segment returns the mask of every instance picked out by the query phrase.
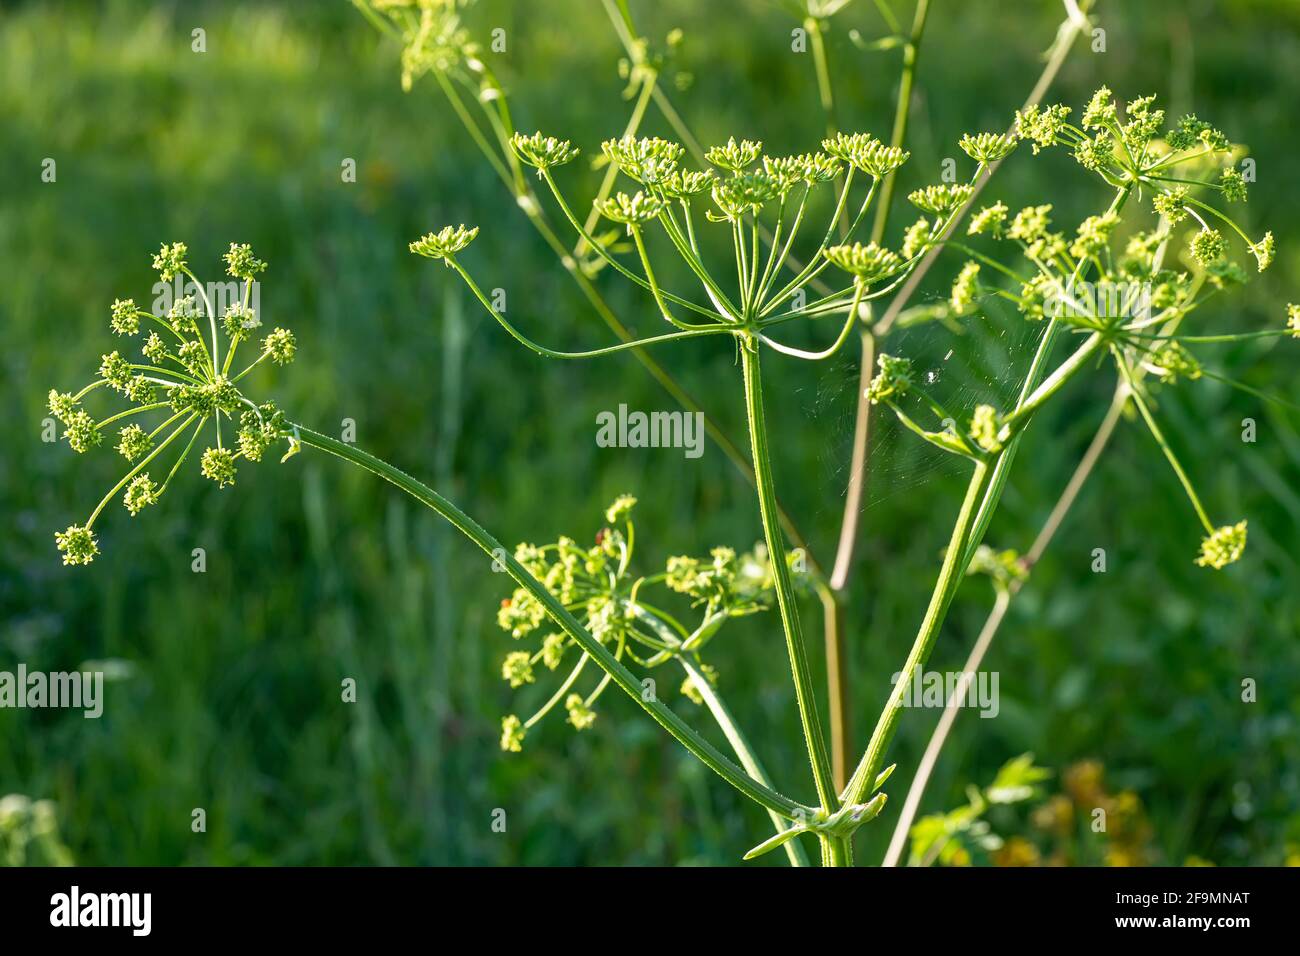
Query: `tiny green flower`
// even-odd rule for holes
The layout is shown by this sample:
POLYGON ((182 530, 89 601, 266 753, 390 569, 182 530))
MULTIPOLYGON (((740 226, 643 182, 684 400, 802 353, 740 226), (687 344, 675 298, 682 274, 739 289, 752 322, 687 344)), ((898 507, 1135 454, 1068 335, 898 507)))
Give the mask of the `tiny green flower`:
POLYGON ((932 228, 929 219, 922 217, 905 230, 903 241, 900 247, 900 252, 904 259, 910 260, 931 246, 933 241, 932 228))
POLYGON ((1293 337, 1300 338, 1300 304, 1288 304, 1287 308, 1288 316, 1287 327, 1293 337))
POLYGON ((1195 234, 1190 244, 1190 251, 1193 258, 1202 265, 1207 265, 1222 258, 1226 249, 1226 241, 1221 233, 1215 229, 1204 228, 1195 234))
POLYGON ((535 681, 530 652, 524 651, 514 651, 507 654, 502 666, 502 678, 508 681, 512 688, 517 688, 523 685, 535 681))
POLYGON ((77 403, 72 393, 61 393, 52 388, 48 394, 48 409, 55 418, 66 424, 69 418, 77 408, 77 403))
POLYGON ((592 726, 597 716, 596 712, 587 705, 582 695, 574 693, 567 696, 565 706, 568 713, 568 722, 578 730, 585 730, 592 726))
POLYGON ((462 224, 456 227, 448 226, 436 233, 428 233, 418 240, 409 244, 410 252, 433 259, 449 259, 468 246, 478 233, 478 227, 467 228, 462 224))
POLYGON ((924 211, 942 218, 966 204, 973 196, 973 187, 967 184, 940 184, 925 187, 914 191, 908 195, 908 200, 924 211))
POLYGON ((629 177, 645 185, 655 185, 665 182, 671 177, 684 153, 682 145, 656 137, 639 138, 625 137, 621 139, 611 139, 602 143, 602 151, 609 160, 629 177))
POLYGON ((1180 343, 1171 340, 1163 344, 1150 355, 1148 362, 1161 381, 1167 384, 1174 384, 1181 379, 1196 380, 1202 376, 1202 367, 1198 360, 1180 343))
POLYGON ((165 243, 161 245, 159 253, 154 256, 152 262, 152 268, 159 272, 162 280, 166 282, 171 280, 185 269, 188 249, 185 243, 176 242, 169 245, 165 243))
POLYGON ((1052 105, 1045 108, 1035 105, 1025 110, 1016 112, 1015 133, 1018 139, 1027 139, 1033 142, 1033 151, 1036 156, 1041 149, 1057 143, 1071 111, 1068 107, 1061 105, 1052 105))
POLYGON ((1188 213, 1186 205, 1188 193, 1188 187, 1180 185, 1166 191, 1158 190, 1152 195, 1152 206, 1156 213, 1164 217, 1171 224, 1177 224, 1187 217, 1188 213))
POLYGON ((1231 145, 1226 136, 1208 124, 1199 120, 1193 113, 1180 118, 1176 127, 1166 133, 1165 140, 1169 147, 1176 152, 1190 150, 1200 145, 1222 153, 1231 149, 1231 145))
POLYGON ((497 616, 498 625, 511 632, 513 638, 519 639, 537 628, 545 618, 545 609, 531 593, 521 588, 517 588, 509 599, 503 601, 497 616))
POLYGON ((1009 211, 1008 207, 1003 203, 999 201, 990 206, 986 206, 972 216, 967 231, 968 235, 988 234, 996 238, 1001 238, 1009 211))
POLYGON ((841 132, 823 142, 823 149, 830 155, 880 180, 907 161, 911 154, 899 148, 886 145, 876 138, 866 133, 845 134, 841 132))
POLYGON ((129 424, 121 429, 116 449, 128 462, 132 462, 147 452, 152 448, 153 443, 148 433, 137 424, 129 424))
POLYGON ((502 751, 513 752, 520 752, 526 735, 526 730, 518 717, 514 715, 509 715, 503 718, 500 744, 502 751))
POLYGON ((1227 525, 1219 527, 1203 539, 1199 555, 1195 563, 1200 566, 1220 569, 1238 560, 1243 555, 1247 540, 1247 522, 1243 520, 1235 525, 1227 525))
POLYGON ((682 200, 710 189, 716 181, 716 175, 711 171, 686 170, 676 169, 658 185, 664 195, 671 199, 682 200))
POLYGON ((1245 202, 1248 198, 1248 190, 1246 181, 1241 173, 1234 167, 1228 167, 1222 171, 1219 184, 1225 199, 1229 202, 1245 202))
POLYGON ((1100 130, 1116 124, 1118 119, 1117 108, 1114 103, 1112 91, 1104 85, 1094 93, 1081 118, 1082 127, 1086 130, 1100 130))
POLYGON ((767 203, 781 195, 781 185, 771 176, 764 172, 743 172, 719 181, 712 188, 711 195, 726 219, 733 221, 748 212, 756 213, 767 203))
POLYGON ((254 257, 250 244, 239 244, 231 242, 228 250, 223 256, 229 276, 250 281, 259 273, 265 270, 267 263, 254 257))
POLYGON ((1259 273, 1265 271, 1272 263, 1275 253, 1275 242, 1273 234, 1269 230, 1259 242, 1249 244, 1248 249, 1256 258, 1259 273))
POLYGON ((145 507, 159 501, 160 489, 147 473, 143 473, 134 477, 128 485, 123 498, 123 502, 129 513, 134 516, 145 507))
POLYGON ((289 330, 277 327, 263 339, 263 349, 276 365, 284 365, 293 360, 296 352, 296 341, 293 333, 289 330))
POLYGON ((129 385, 132 375, 130 363, 120 356, 118 352, 114 352, 103 355, 99 373, 114 390, 125 393, 129 385))
POLYGON ((734 173, 741 173, 756 162, 762 150, 762 143, 746 140, 738 142, 731 136, 725 145, 712 147, 706 154, 706 160, 716 166, 734 173))
POLYGON ((223 327, 227 336, 232 339, 241 336, 247 336, 251 331, 260 327, 261 322, 254 310, 237 301, 228 306, 222 321, 223 327))
POLYGON ((125 390, 126 397, 131 401, 139 405, 151 404, 156 400, 156 386, 141 374, 137 374, 132 377, 125 390))
POLYGON ((142 348, 142 352, 149 361, 156 365, 163 362, 167 353, 166 344, 157 332, 151 332, 142 348))
POLYGON ((663 209, 663 201, 652 195, 639 191, 631 197, 621 191, 611 198, 596 201, 593 205, 601 215, 613 221, 627 225, 630 230, 633 225, 639 225, 656 218, 663 209))
POLYGON ((1071 255, 1077 258, 1098 255, 1109 246, 1112 234, 1121 220, 1116 212, 1109 212, 1101 215, 1094 215, 1087 218, 1078 227, 1077 236, 1070 248, 1071 255))
POLYGON ((879 371, 869 384, 867 395, 872 405, 904 395, 910 388, 912 383, 912 364, 909 359, 895 357, 882 352, 877 361, 879 371))
POLYGON ((217 483, 218 487, 225 487, 234 484, 237 472, 235 465, 235 453, 227 448, 214 448, 208 447, 201 457, 200 468, 202 475, 217 483))
POLYGON ((965 134, 959 142, 960 148, 976 161, 986 164, 994 163, 1004 158, 1012 152, 1017 144, 1017 140, 1005 134, 984 132, 975 135, 965 134))
POLYGON ((1010 436, 1009 428, 1002 424, 1000 416, 993 406, 981 403, 973 411, 968 433, 973 441, 985 451, 994 454, 1002 450, 1004 444, 1010 436))
POLYGON ((579 151, 571 145, 570 141, 562 140, 536 132, 529 137, 517 132, 511 137, 510 145, 517 156, 524 162, 541 170, 568 163, 578 155, 579 151))
POLYGON ((140 326, 139 319, 139 311, 132 299, 123 300, 117 299, 112 304, 110 325, 113 332, 118 335, 133 336, 137 334, 140 326))
POLYGON ((102 437, 93 418, 83 410, 77 409, 69 414, 65 422, 66 428, 65 435, 71 448, 78 453, 83 453, 91 448, 100 445, 102 437))
POLYGON ((964 314, 973 309, 979 289, 978 277, 980 270, 979 262, 970 261, 965 264, 954 282, 950 296, 950 304, 954 312, 958 314, 964 314))
POLYGON ((1084 168, 1093 172, 1097 172, 1105 168, 1112 163, 1116 155, 1114 138, 1109 132, 1103 131, 1090 138, 1083 140, 1077 144, 1073 155, 1076 161, 1084 168))
POLYGON ((58 551, 63 552, 63 565, 85 565, 90 563, 99 552, 95 536, 89 528, 71 524, 66 531, 54 533, 58 551))
POLYGON ((568 642, 566 636, 560 633, 553 633, 548 635, 543 639, 542 650, 542 663, 550 670, 555 670, 561 662, 568 642))
POLYGON ((1127 106, 1125 112, 1128 121, 1122 129, 1124 140, 1130 151, 1136 155, 1142 154, 1150 142, 1157 134, 1166 117, 1163 109, 1152 109, 1157 98, 1153 95, 1133 99, 1127 106))
POLYGON ((206 372, 208 358, 203 343, 195 339, 186 341, 177 349, 177 356, 186 369, 192 374, 200 376, 206 372))
POLYGON ((1048 214, 1053 208, 1051 204, 1026 207, 1020 210, 1015 217, 1007 234, 1010 239, 1031 243, 1043 238, 1047 233, 1051 220, 1048 214))
POLYGON ((617 497, 611 505, 606 509, 605 516, 607 521, 612 524, 618 523, 626 518, 637 503, 637 498, 631 495, 624 494, 617 497))
POLYGON ((841 269, 855 276, 858 281, 864 285, 870 285, 897 272, 902 266, 902 259, 895 253, 872 242, 865 245, 857 242, 848 245, 837 245, 825 249, 823 255, 827 260, 841 269))

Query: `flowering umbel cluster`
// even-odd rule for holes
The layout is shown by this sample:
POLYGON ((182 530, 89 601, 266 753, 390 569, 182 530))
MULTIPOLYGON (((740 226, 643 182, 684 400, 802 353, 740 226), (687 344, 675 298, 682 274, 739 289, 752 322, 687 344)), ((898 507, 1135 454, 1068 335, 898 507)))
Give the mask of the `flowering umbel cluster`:
MULTIPOLYGON (((716 684, 716 671, 700 657, 703 650, 728 620, 767 610, 774 600, 772 569, 764 545, 742 555, 727 547, 714 548, 706 557, 671 556, 663 572, 645 577, 632 572, 635 532, 631 515, 637 499, 622 494, 604 511, 605 522, 588 547, 566 536, 543 545, 518 544, 513 556, 577 617, 594 637, 612 648, 617 658, 651 669, 676 662, 687 672, 679 691, 692 702, 703 705, 708 688, 699 683, 716 684), (645 593, 656 586, 687 598, 695 625, 690 628, 666 609, 662 596, 646 602, 645 593)), ((593 706, 609 684, 606 678, 584 693, 577 689, 589 659, 582 653, 574 660, 575 642, 564 633, 548 631, 545 609, 530 592, 519 587, 499 606, 497 623, 524 647, 507 653, 502 662, 501 677, 515 689, 534 683, 547 672, 567 672, 557 689, 526 721, 511 713, 502 720, 501 748, 519 752, 527 732, 550 712, 563 704, 569 725, 580 731, 591 727, 598 716, 593 706)), ((796 573, 798 562, 793 553, 788 559, 796 573)))
MULTIPOLYGON (((1165 386, 1201 378, 1206 369, 1189 346, 1238 339, 1241 335, 1182 334, 1183 323, 1210 298, 1247 280, 1247 270, 1231 258, 1230 242, 1211 220, 1238 236, 1259 272, 1268 267, 1275 253, 1272 233, 1253 241, 1234 219, 1202 194, 1231 203, 1245 201, 1247 176, 1232 164, 1237 151, 1222 133, 1191 115, 1165 130, 1164 113, 1150 96, 1134 100, 1122 109, 1106 87, 1094 94, 1077 127, 1070 122, 1071 109, 1061 105, 1021 111, 1009 140, 1030 141, 1034 152, 1057 146, 1070 147, 1077 162, 1116 190, 1111 206, 1066 230, 1056 229, 1052 204, 1031 205, 1014 212, 1000 201, 985 205, 970 217, 963 236, 945 244, 970 256, 955 280, 948 302, 952 317, 968 316, 1001 300, 1009 301, 1029 322, 1044 323, 1045 357, 1058 330, 1083 339, 1073 355, 1050 374, 1040 376, 1017 406, 1007 409, 979 403, 966 415, 954 415, 918 381, 907 358, 883 354, 867 395, 872 402, 888 405, 907 428, 944 450, 978 460, 990 460, 1015 439, 1037 409, 1096 356, 1110 355, 1151 433, 1175 469, 1207 534, 1196 564, 1218 569, 1241 558, 1246 543, 1246 522, 1216 527, 1208 518, 1196 492, 1155 419, 1149 394, 1156 383, 1165 386), (905 396, 916 400, 944 426, 930 431, 902 407, 905 396), (1194 221, 1181 263, 1166 262, 1178 247, 1178 226, 1194 221), (1155 223, 1129 223, 1138 199, 1148 200, 1155 223), (990 240, 996 247, 987 253, 967 244, 990 240), (1018 260, 998 258, 1009 248, 1018 260)), ((967 136, 961 145, 970 155, 992 161, 1005 155, 1006 142, 967 136)), ((910 197, 924 210, 945 209, 942 189, 933 186, 910 197)), ((1300 326, 1300 311, 1292 306, 1287 327, 1249 335, 1294 335, 1300 326)))
POLYGON ((222 488, 234 483, 240 459, 257 463, 275 440, 289 436, 291 452, 296 449, 289 423, 273 403, 256 404, 245 396, 238 384, 255 368, 267 360, 280 366, 292 361, 297 347, 292 331, 277 327, 263 335, 261 318, 250 305, 252 287, 267 264, 255 257, 249 245, 232 243, 224 256, 227 274, 236 281, 205 288, 190 271, 185 243, 163 244, 152 264, 164 282, 183 276, 190 292, 157 313, 139 308, 132 299, 113 301, 109 327, 117 337, 133 340, 140 357, 124 356, 121 349, 103 354, 96 379, 76 392, 49 391, 49 412, 64 425, 64 437, 78 454, 109 443, 131 468, 100 502, 83 524, 74 524, 54 536, 64 564, 89 564, 100 551, 92 526, 117 494, 131 517, 159 500, 211 422, 213 443, 201 453, 199 471, 222 488), (92 412, 87 406, 110 394, 115 393, 128 407, 109 413, 92 412), (260 351, 248 365, 235 371, 235 353, 243 342, 254 342, 260 351), (219 302, 222 293, 237 290, 229 302, 219 302), (222 421, 229 423, 230 431, 223 436, 222 421))

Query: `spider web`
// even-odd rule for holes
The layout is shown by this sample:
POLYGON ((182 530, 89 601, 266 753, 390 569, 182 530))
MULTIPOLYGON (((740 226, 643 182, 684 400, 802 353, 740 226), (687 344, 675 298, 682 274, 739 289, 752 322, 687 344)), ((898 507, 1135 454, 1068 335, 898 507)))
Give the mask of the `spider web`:
MULTIPOLYGON (((978 311, 960 320, 960 331, 936 320, 892 331, 883 350, 912 360, 916 380, 962 424, 977 404, 987 403, 1004 410, 1013 405, 1045 326, 1027 321, 1017 312, 992 296, 982 300, 978 311)), ((865 513, 964 468, 963 462, 906 430, 887 407, 873 408, 868 449, 868 471, 861 509, 865 513)), ((827 499, 826 510, 841 510, 848 481, 855 425, 860 356, 850 352, 830 366, 817 385, 807 412, 825 438, 818 461, 824 488, 837 490, 827 499)), ((903 401, 903 408, 928 431, 943 427, 930 409, 911 399, 903 401)), ((927 304, 942 301, 942 294, 930 294, 927 304)))

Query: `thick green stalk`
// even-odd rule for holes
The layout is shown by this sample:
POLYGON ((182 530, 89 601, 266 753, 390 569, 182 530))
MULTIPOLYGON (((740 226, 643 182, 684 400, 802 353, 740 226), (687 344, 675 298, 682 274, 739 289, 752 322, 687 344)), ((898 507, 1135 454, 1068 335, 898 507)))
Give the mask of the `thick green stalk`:
POLYGON ((759 352, 742 342, 741 352, 747 413, 751 442, 751 453, 761 516, 794 683, 797 704, 815 784, 822 807, 828 814, 838 809, 839 805, 819 714, 801 624, 786 556, 786 548, 778 520, 762 390, 759 352))
POLYGON ((512 578, 542 604, 548 615, 612 678, 615 683, 693 754, 744 795, 767 809, 791 820, 806 819, 811 810, 753 779, 721 753, 656 697, 645 694, 641 682, 598 640, 589 633, 545 586, 523 567, 502 544, 473 519, 447 499, 399 469, 354 446, 296 424, 293 432, 301 442, 359 466, 396 486, 438 513, 495 560, 503 564, 512 578))
POLYGON ((844 793, 845 803, 859 803, 864 800, 880 769, 884 754, 896 730, 902 711, 902 697, 912 683, 914 675, 927 661, 944 617, 960 583, 966 545, 972 530, 976 509, 988 472, 988 465, 980 460, 975 466, 924 618, 906 662, 873 732, 870 742, 844 793))

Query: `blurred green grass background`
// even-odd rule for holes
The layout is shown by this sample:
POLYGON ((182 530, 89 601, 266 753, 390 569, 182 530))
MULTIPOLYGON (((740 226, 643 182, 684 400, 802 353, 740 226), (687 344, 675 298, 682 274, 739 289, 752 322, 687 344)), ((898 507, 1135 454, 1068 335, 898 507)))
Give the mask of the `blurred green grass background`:
MULTIPOLYGON (((254 386, 323 431, 354 418, 359 444, 443 490, 507 542, 590 536, 616 493, 637 493, 640 566, 648 572, 670 554, 752 545, 761 532, 749 487, 713 446, 696 462, 671 451, 597 449, 594 416, 603 409, 673 407, 633 358, 546 364, 490 326, 449 272, 408 254, 406 242, 447 221, 481 225, 471 264, 485 286, 507 287, 513 317, 549 345, 605 344, 608 333, 486 165, 429 79, 402 93, 397 54, 347 3, 51 3, 0 6, 0 319, 3 417, 0 669, 64 670, 92 660, 121 662, 100 721, 58 711, 0 710, 0 792, 53 800, 71 856, 86 864, 731 864, 766 831, 765 816, 713 778, 626 700, 606 694, 594 730, 578 736, 555 718, 532 733, 522 755, 498 750, 499 715, 520 709, 498 673, 510 639, 494 623, 506 586, 453 531, 379 481, 312 454, 242 469, 237 488, 218 491, 190 466, 163 504, 135 520, 111 509, 100 531, 103 558, 88 569, 61 568, 51 534, 82 516, 119 474, 107 450, 83 459, 40 439, 46 391, 85 382, 110 341, 107 307, 115 297, 149 298, 149 258, 161 241, 186 240, 199 276, 214 276, 229 241, 249 242, 270 263, 261 292, 266 321, 296 329, 299 361, 254 386), (358 683, 358 703, 340 703, 341 680, 358 683), (207 550, 207 573, 190 571, 194 547, 207 550), (207 833, 190 832, 195 807, 207 810, 207 833), (507 809, 507 833, 492 832, 493 809, 507 809), (44 158, 57 160, 57 182, 40 181, 44 158), (207 53, 190 51, 194 28, 206 30, 207 53), (341 182, 343 159, 356 160, 357 182, 341 182)), ((1248 558, 1220 575, 1192 566, 1199 531, 1174 478, 1141 428, 1123 426, 1009 619, 985 666, 1002 674, 999 720, 960 719, 922 809, 945 809, 1023 750, 1057 771, 1085 757, 1102 761, 1111 785, 1138 793, 1151 823, 1154 862, 1279 863, 1300 852, 1300 548, 1300 436, 1296 416, 1205 380, 1162 397, 1161 410, 1215 516, 1251 520, 1248 558), (1108 549, 1109 573, 1089 573, 1094 547, 1108 549), (1258 681, 1258 703, 1239 701, 1244 677, 1258 681), (1244 417, 1258 420, 1258 442, 1240 442, 1244 417)), ((1078 106, 1103 82, 1125 97, 1157 91, 1173 112, 1192 110, 1250 147, 1260 174, 1247 210, 1252 234, 1274 229, 1280 249, 1274 269, 1212 308, 1216 329, 1275 327, 1298 296, 1294 104, 1300 99, 1300 13, 1292 2, 1100 1, 1105 53, 1078 44, 1049 97, 1078 106)), ((920 618, 957 501, 954 475, 882 423, 847 620, 855 739, 861 746, 920 618)), ((631 3, 650 38, 684 29, 677 65, 694 80, 671 97, 701 140, 760 137, 776 152, 813 149, 823 130, 810 58, 790 52, 790 14, 765 1, 631 3)), ((933 179, 962 132, 1004 128, 1039 73, 1062 5, 935 2, 922 54, 903 192, 933 179)), ((465 16, 478 38, 504 27, 508 52, 487 54, 508 88, 517 126, 569 136, 589 154, 627 122, 618 42, 597 0, 485 1, 465 16)), ((852 430, 856 353, 823 365, 768 361, 779 491, 824 563, 833 556, 852 430)), ((773 619, 734 624, 712 650, 724 691, 782 790, 809 796, 782 640, 773 619)), ((1027 548, 1104 412, 1113 383, 1103 372, 1075 388, 1031 429, 990 543, 1027 548)), ((888 135, 898 54, 862 52, 846 36, 885 33, 873 3, 857 0, 836 17, 830 43, 843 126, 888 135)), ((1032 163, 1026 154, 1011 161, 987 192, 1013 205, 1052 200, 1062 223, 1078 222, 1107 199, 1065 156, 1032 163)), ((733 437, 744 435, 738 371, 727 348, 672 347, 658 355, 733 437)), ((1295 401, 1293 343, 1266 339, 1218 349, 1217 367, 1295 401)), ((992 599, 985 583, 963 588, 930 667, 958 670, 992 599)), ((895 746, 897 800, 938 715, 910 712, 895 746)), ((643 331, 659 327, 650 301, 604 273, 598 283, 625 322, 643 331)), ((898 806, 857 838, 860 860, 879 860, 898 806)), ((942 259, 926 289, 941 297, 961 260, 942 259)), ((900 348, 941 348, 934 330, 904 334, 900 348)), ((1015 341, 990 361, 1027 361, 1015 341)), ((670 134, 653 110, 647 131, 670 134)))

